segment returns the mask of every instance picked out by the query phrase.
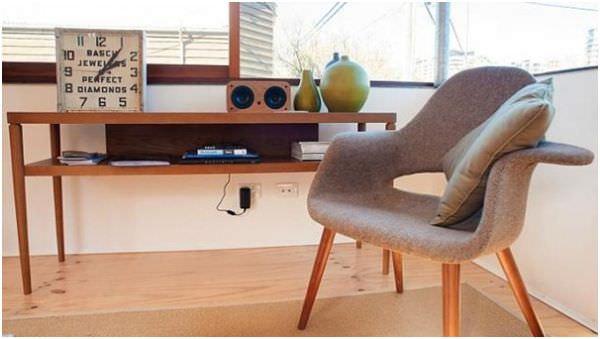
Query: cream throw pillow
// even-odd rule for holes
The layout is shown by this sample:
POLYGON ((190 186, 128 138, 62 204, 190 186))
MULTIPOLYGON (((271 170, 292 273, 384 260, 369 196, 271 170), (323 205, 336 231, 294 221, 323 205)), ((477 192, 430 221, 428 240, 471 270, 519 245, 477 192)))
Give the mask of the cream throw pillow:
POLYGON ((487 176, 492 163, 503 155, 520 149, 537 146, 538 142, 542 140, 554 114, 554 108, 552 104, 552 97, 553 91, 552 78, 544 81, 528 85, 517 92, 511 97, 487 120, 462 138, 442 159, 443 168, 448 180, 448 184, 440 201, 436 215, 430 224, 444 226, 454 224, 467 218, 480 209, 483 205, 487 176))

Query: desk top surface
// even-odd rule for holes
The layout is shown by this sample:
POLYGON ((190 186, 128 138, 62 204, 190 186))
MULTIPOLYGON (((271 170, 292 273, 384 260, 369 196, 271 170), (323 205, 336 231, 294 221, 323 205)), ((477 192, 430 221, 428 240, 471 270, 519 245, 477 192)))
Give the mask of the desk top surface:
POLYGON ((189 112, 69 112, 65 113, 57 112, 7 112, 7 121, 11 124, 290 124, 313 123, 396 123, 396 113, 377 113, 373 112, 357 113, 314 113, 296 112, 274 113, 225 113, 205 112, 201 113, 189 112))

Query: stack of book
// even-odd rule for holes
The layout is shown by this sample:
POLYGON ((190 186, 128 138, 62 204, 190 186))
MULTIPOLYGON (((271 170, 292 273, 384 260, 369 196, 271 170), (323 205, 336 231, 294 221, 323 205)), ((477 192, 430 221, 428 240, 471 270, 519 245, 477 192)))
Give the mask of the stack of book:
POLYGON ((182 162, 187 163, 202 163, 207 164, 230 163, 255 163, 260 161, 260 157, 255 153, 242 146, 230 145, 219 146, 217 145, 207 145, 194 150, 186 152, 182 157, 182 162))
POLYGON ((97 165, 101 161, 107 157, 103 154, 99 153, 92 153, 80 151, 63 151, 61 155, 58 159, 61 164, 70 165, 97 165))
POLYGON ((292 144, 291 154, 293 158, 302 161, 318 161, 322 160, 331 142, 296 142, 292 144))

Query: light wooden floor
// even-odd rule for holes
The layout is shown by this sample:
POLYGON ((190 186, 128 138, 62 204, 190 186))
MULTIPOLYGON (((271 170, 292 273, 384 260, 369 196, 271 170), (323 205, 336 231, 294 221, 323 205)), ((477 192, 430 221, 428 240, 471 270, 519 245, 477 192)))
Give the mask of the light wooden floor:
MULTIPOLYGON (((142 310, 263 302, 303 298, 316 250, 314 246, 256 249, 224 250, 162 253, 70 255, 65 263, 59 264, 54 256, 32 257, 33 293, 28 296, 22 295, 17 257, 3 258, 3 319, 45 315, 74 314, 123 310, 142 310)), ((319 293, 319 298, 394 290, 393 273, 387 276, 381 274, 381 250, 365 244, 359 251, 353 244, 335 245, 319 293)), ((462 271, 462 281, 469 284, 517 316, 522 317, 509 289, 505 282, 474 264, 464 264, 462 271)), ((534 305, 548 336, 588 336, 594 333, 541 302, 534 300, 534 305)), ((405 290, 440 285, 441 275, 440 265, 415 257, 405 256, 405 290)))

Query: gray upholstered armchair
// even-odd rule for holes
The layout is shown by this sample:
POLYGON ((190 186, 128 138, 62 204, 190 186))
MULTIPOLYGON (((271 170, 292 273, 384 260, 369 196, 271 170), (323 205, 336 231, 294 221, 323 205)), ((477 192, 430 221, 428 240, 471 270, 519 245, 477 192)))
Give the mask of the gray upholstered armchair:
POLYGON ((318 170, 309 194, 308 209, 312 218, 325 226, 312 273, 299 325, 300 330, 306 326, 336 232, 353 238, 392 250, 397 292, 402 292, 402 253, 423 256, 442 263, 443 309, 444 335, 459 335, 459 307, 460 263, 472 260, 484 254, 496 253, 504 270, 533 335, 544 335, 536 317, 509 248, 519 235, 523 226, 529 182, 536 164, 541 162, 568 165, 585 165, 593 161, 593 154, 587 150, 573 146, 543 141, 536 147, 510 153, 502 157, 492 165, 488 179, 483 209, 469 218, 449 227, 432 226, 429 222, 435 215, 439 197, 401 191, 393 188, 393 180, 400 176, 417 173, 442 171, 440 162, 444 154, 465 135, 492 115, 503 102, 519 89, 536 81, 530 74, 517 68, 499 67, 483 67, 462 72, 449 79, 434 95, 414 119, 399 131, 350 133, 335 138, 318 170))

